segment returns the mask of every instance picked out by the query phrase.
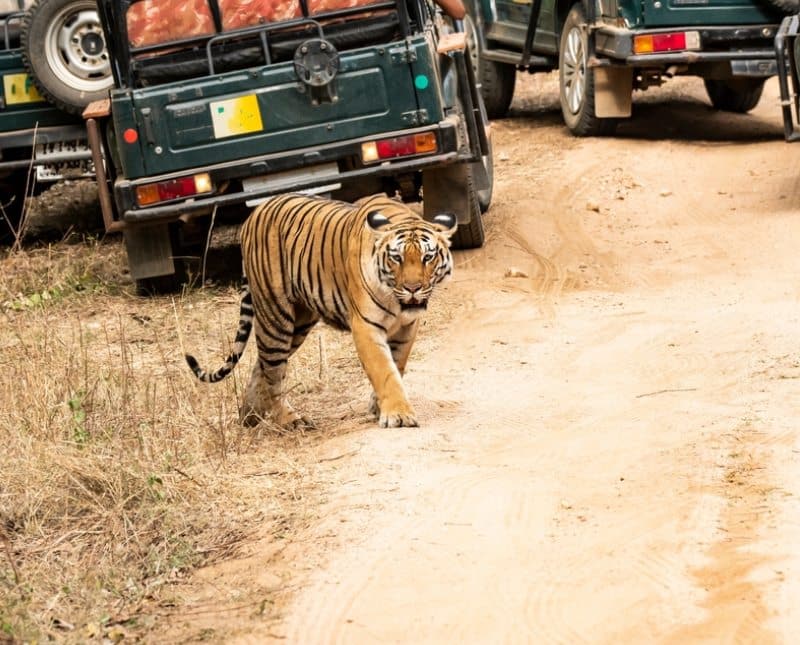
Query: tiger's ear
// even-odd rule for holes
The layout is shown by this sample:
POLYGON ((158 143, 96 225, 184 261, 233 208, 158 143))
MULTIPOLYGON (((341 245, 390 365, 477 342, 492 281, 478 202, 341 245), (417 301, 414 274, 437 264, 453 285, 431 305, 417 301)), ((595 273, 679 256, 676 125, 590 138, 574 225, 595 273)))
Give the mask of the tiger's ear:
POLYGON ((458 226, 456 215, 450 212, 437 213, 430 222, 438 228, 448 237, 452 236, 455 232, 458 226))
POLYGON ((369 227, 374 231, 378 232, 387 227, 390 223, 389 219, 378 210, 368 212, 366 220, 369 227))

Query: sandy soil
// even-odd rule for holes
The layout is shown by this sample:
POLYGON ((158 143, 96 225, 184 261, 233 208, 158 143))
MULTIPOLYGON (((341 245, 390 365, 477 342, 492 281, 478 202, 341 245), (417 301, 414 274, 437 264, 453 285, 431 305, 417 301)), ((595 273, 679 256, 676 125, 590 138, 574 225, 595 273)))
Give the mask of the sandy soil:
POLYGON ((170 639, 234 642, 345 643, 533 642, 538 643, 787 643, 800 641, 800 441, 795 415, 800 405, 800 353, 797 342, 800 259, 800 176, 792 147, 783 142, 775 82, 771 82, 758 109, 748 116, 722 115, 709 109, 699 80, 676 81, 636 99, 635 116, 612 139, 576 140, 563 130, 552 79, 527 78, 519 89, 509 118, 494 123, 496 170, 495 200, 486 220, 489 238, 484 249, 458 255, 457 273, 436 304, 424 337, 437 339, 412 358, 406 382, 423 427, 388 431, 365 425, 321 441, 317 457, 329 482, 306 530, 288 543, 254 542, 244 557, 203 570, 190 582, 196 610, 172 618, 170 639))

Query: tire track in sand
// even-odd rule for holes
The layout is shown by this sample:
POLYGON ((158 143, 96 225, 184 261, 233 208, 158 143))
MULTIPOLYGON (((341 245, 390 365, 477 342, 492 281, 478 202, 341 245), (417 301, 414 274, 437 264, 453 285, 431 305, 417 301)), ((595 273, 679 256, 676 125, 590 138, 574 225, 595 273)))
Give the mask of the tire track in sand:
MULTIPOLYGON (((642 534, 640 524, 660 528, 669 521, 670 506, 654 505, 644 513, 627 514, 617 507, 614 528, 603 536, 601 550, 613 552, 602 558, 585 549, 586 539, 598 540, 590 524, 574 517, 577 511, 559 508, 567 486, 577 477, 553 469, 575 470, 587 458, 607 458, 624 445, 628 410, 617 411, 610 423, 622 428, 618 436, 608 440, 607 455, 588 455, 583 443, 594 434, 597 416, 609 412, 579 398, 555 417, 533 418, 519 402, 530 398, 530 381, 509 372, 487 373, 486 368, 470 378, 493 384, 491 395, 471 402, 466 426, 476 422, 471 434, 459 437, 459 475, 427 480, 411 507, 393 510, 389 526, 363 544, 348 549, 346 558, 305 594, 303 605, 295 608, 287 636, 290 642, 334 643, 395 641, 412 642, 482 642, 500 640, 511 642, 590 642, 596 634, 594 623, 603 620, 607 607, 580 621, 573 614, 576 596, 586 609, 596 591, 592 579, 607 579, 607 572, 620 564, 617 544, 624 544, 632 533, 639 531, 636 554, 658 539, 657 528, 642 534), (503 429, 489 441, 481 435, 492 427, 503 429), (561 536, 555 552, 552 536, 561 536)), ((617 343, 629 342, 630 329, 645 324, 637 319, 612 317, 593 324, 593 339, 604 339, 593 361, 607 362, 619 354, 617 343)), ((668 586, 676 593, 682 589, 681 565, 665 556, 648 563, 651 588, 668 586)), ((581 501, 580 508, 600 506, 607 484, 584 482, 578 489, 598 489, 598 498, 581 501)), ((523 356, 518 348, 499 348, 497 352, 536 361, 534 346, 523 356)), ((581 363, 581 351, 571 350, 557 359, 573 366, 581 363)), ((592 379, 591 370, 574 371, 579 392, 581 379, 592 379)), ((651 336, 646 336, 633 355, 650 351, 651 336)), ((644 409, 650 403, 629 395, 629 403, 644 409)), ((642 578, 635 558, 625 571, 642 578)), ((542 394, 556 400, 556 382, 542 394)), ((400 498, 411 495, 415 487, 411 484, 400 498)), ((642 602, 639 595, 629 602, 642 602)))
MULTIPOLYGON (((706 551, 706 562, 691 571, 698 585, 706 592, 700 604, 706 612, 698 621, 676 630, 663 642, 676 645, 687 642, 708 643, 756 643, 768 645, 785 641, 770 629, 770 621, 775 615, 768 602, 769 584, 777 582, 774 574, 765 578, 764 574, 786 566, 786 554, 758 548, 770 523, 780 530, 775 499, 783 497, 783 492, 775 486, 771 478, 776 451, 784 453, 796 444, 797 432, 795 424, 788 422, 800 399, 790 381, 799 375, 795 353, 771 358, 758 334, 752 340, 752 365, 745 379, 748 412, 731 431, 718 433, 722 440, 716 449, 723 477, 705 487, 722 504, 716 539, 706 551)), ((788 336, 781 342, 787 347, 793 347, 792 337, 788 336)), ((785 319, 791 320, 792 308, 787 306, 785 319)), ((773 336, 781 336, 786 333, 773 328, 773 336)))
MULTIPOLYGON (((394 640, 400 637, 407 642, 437 642, 436 634, 464 642, 473 639, 484 625, 508 624, 508 635, 525 632, 519 618, 524 615, 519 603, 524 596, 525 576, 516 575, 487 579, 469 572, 483 570, 487 560, 494 560, 495 570, 512 572, 519 569, 517 544, 531 541, 530 528, 538 526, 542 535, 552 514, 552 492, 548 494, 549 469, 544 466, 562 457, 556 452, 544 449, 522 458, 502 440, 493 445, 466 446, 457 463, 421 482, 405 482, 408 494, 416 499, 410 507, 392 509, 391 520, 385 528, 356 548, 349 549, 346 558, 338 561, 333 575, 317 581, 292 614, 300 618, 288 624, 287 639, 291 642, 335 643, 394 640), (414 625, 408 624, 407 615, 415 615, 414 625), (452 603, 456 589, 461 600, 452 603), (420 610, 420 595, 426 600, 420 610), (337 592, 329 592, 333 583, 337 592)), ((506 374, 506 400, 486 400, 490 417, 504 425, 512 436, 526 433, 530 421, 516 414, 497 416, 497 409, 508 409, 508 401, 519 396, 523 384, 506 374)))

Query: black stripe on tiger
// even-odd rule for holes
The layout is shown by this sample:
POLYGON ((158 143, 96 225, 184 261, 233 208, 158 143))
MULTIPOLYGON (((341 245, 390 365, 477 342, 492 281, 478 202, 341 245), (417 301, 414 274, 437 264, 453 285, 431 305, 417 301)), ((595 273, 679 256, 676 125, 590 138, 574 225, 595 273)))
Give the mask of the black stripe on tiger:
POLYGON ((190 368, 199 380, 209 383, 214 383, 223 379, 233 370, 240 360, 249 339, 253 326, 254 312, 252 304, 252 295, 246 278, 244 278, 241 290, 240 313, 239 324, 234 342, 233 350, 222 366, 212 373, 201 368, 198 362, 192 355, 186 354, 185 359, 190 368))

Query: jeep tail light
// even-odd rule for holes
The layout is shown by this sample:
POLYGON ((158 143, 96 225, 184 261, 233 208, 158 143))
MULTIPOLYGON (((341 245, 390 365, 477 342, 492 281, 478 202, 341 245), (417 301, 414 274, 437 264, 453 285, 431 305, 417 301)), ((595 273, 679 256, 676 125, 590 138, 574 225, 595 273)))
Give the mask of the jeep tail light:
POLYGON ((635 54, 645 54, 663 52, 691 50, 696 50, 700 48, 700 36, 698 31, 688 31, 684 32, 678 32, 651 34, 642 34, 634 37, 633 50, 635 54))
POLYGON ((206 193, 213 192, 213 185, 209 173, 203 173, 177 179, 142 185, 136 188, 137 203, 141 206, 145 206, 160 202, 206 193))
POLYGON ((362 144, 362 162, 367 163, 394 158, 435 152, 439 149, 434 131, 416 134, 390 138, 367 142, 362 144))

